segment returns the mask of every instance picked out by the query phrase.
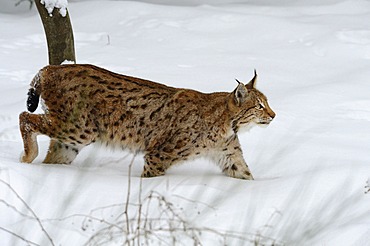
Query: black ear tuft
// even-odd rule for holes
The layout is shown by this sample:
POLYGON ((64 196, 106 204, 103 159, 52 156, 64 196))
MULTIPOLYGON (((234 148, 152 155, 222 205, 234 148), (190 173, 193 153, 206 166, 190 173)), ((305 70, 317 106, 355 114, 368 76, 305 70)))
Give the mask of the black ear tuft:
POLYGON ((250 89, 256 88, 257 74, 256 69, 254 69, 254 76, 251 80, 246 86, 249 90, 250 89))

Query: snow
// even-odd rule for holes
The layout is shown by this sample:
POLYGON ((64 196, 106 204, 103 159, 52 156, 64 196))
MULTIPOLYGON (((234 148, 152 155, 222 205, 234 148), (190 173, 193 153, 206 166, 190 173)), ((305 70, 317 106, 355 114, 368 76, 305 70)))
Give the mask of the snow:
MULTIPOLYGON (((370 100, 369 96, 370 58, 370 2, 365 0, 349 1, 345 0, 307 1, 238 0, 196 1, 149 0, 145 1, 70 1, 68 8, 73 24, 78 63, 91 63, 117 72, 161 82, 171 86, 191 88, 205 92, 220 91, 232 91, 237 85, 235 78, 247 83, 253 76, 253 68, 258 72, 258 88, 268 97, 270 106, 278 114, 268 128, 254 128, 240 136, 245 157, 256 181, 246 181, 229 178, 223 175, 217 166, 204 159, 194 160, 172 168, 162 177, 141 180, 140 175, 143 165, 143 158, 120 150, 111 150, 96 145, 85 148, 71 165, 46 165, 41 163, 47 152, 48 137, 39 137, 40 153, 33 165, 19 163, 22 142, 18 128, 18 115, 26 109, 26 97, 31 79, 47 62, 46 40, 37 10, 0 12, 0 32, 4 34, 0 39, 0 218, 0 245, 27 245, 26 240, 41 245, 51 245, 49 235, 55 245, 79 245, 88 244, 120 245, 125 242, 126 210, 133 233, 138 224, 143 229, 150 224, 153 233, 147 241, 142 237, 140 243, 152 245, 172 245, 174 237, 178 245, 189 245, 194 235, 199 237, 204 245, 223 245, 225 239, 228 245, 276 244, 298 245, 369 245, 370 239, 370 154, 370 100), (142 216, 138 216, 139 210, 137 205, 141 200, 142 216), (130 187, 129 205, 126 209, 129 183, 130 187), (166 228, 172 228, 172 233, 166 233, 166 228)), ((132 241, 136 234, 130 233, 132 241)))
POLYGON ((40 0, 41 4, 43 4, 47 10, 50 16, 52 16, 52 13, 54 9, 55 8, 59 9, 59 13, 64 17, 65 17, 67 12, 68 2, 67 0, 40 0))

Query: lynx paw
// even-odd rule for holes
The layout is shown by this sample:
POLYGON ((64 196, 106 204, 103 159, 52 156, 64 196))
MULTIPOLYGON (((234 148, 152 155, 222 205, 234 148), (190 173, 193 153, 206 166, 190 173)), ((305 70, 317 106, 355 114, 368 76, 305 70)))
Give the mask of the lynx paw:
POLYGON ((146 166, 144 166, 144 169, 141 175, 141 177, 146 178, 161 176, 163 176, 165 173, 163 169, 162 168, 158 168, 154 169, 155 168, 149 168, 146 166))
POLYGON ((165 174, 163 173, 159 174, 155 173, 152 173, 147 171, 143 171, 141 175, 142 178, 148 178, 162 176, 165 174))
POLYGON ((20 159, 20 162, 25 163, 32 163, 32 162, 36 157, 37 155, 34 156, 28 155, 27 156, 25 152, 22 152, 20 159))
POLYGON ((224 173, 228 176, 235 178, 249 180, 254 180, 254 179, 252 175, 249 170, 238 170, 238 168, 234 165, 232 165, 232 166, 223 170, 223 174, 224 173))

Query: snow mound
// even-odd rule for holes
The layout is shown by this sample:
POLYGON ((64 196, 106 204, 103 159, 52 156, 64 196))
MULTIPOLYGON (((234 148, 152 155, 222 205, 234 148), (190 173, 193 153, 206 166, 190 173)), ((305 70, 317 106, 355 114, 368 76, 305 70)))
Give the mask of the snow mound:
POLYGON ((66 0, 40 0, 40 2, 44 5, 48 12, 51 17, 54 9, 55 8, 59 9, 59 13, 64 17, 66 16, 67 11, 68 1, 66 0))

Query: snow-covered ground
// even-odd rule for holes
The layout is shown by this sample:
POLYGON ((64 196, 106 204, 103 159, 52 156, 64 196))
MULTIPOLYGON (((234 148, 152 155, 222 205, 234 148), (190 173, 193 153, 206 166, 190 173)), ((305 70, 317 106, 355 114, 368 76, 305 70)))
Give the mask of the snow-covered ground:
POLYGON ((370 0, 279 0, 221 0, 213 1, 171 0, 125 1, 70 1, 68 7, 74 29, 77 63, 91 63, 117 72, 161 82, 171 86, 191 88, 205 92, 233 90, 236 85, 234 77, 247 82, 256 68, 259 75, 258 88, 266 94, 277 116, 268 128, 255 128, 240 136, 245 157, 256 179, 252 182, 225 177, 218 168, 207 160, 196 160, 171 168, 165 177, 139 179, 143 164, 142 156, 136 156, 129 168, 133 155, 119 150, 110 150, 100 146, 88 146, 71 165, 41 165, 48 145, 47 137, 39 137, 40 155, 32 165, 20 164, 19 157, 23 147, 18 127, 18 114, 24 110, 28 86, 33 75, 47 63, 46 43, 40 19, 35 9, 28 11, 26 1, 18 9, 7 6, 0 13, 0 245, 79 245, 88 244, 119 245, 128 240, 135 241, 135 245, 188 245, 195 238, 199 238, 203 245, 271 245, 370 245, 370 194, 366 193, 370 172, 370 0))

